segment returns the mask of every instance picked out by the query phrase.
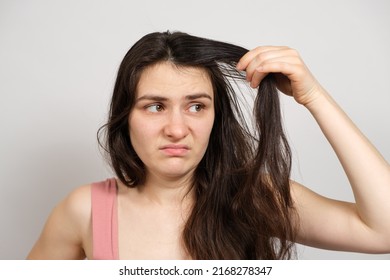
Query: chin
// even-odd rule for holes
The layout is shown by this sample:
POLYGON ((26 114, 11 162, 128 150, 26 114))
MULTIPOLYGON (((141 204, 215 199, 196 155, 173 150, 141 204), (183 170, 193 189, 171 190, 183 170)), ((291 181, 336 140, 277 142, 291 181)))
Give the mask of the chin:
POLYGON ((193 173, 194 169, 184 169, 180 168, 182 169, 175 169, 165 170, 162 172, 160 173, 162 174, 166 177, 174 179, 191 178, 193 173))

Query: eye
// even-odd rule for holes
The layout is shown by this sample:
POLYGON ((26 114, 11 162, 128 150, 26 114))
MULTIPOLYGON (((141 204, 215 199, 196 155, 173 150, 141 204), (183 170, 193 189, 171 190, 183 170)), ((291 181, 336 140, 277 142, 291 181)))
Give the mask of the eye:
POLYGON ((153 104, 146 107, 147 112, 148 111, 154 113, 161 112, 163 110, 163 106, 160 104, 153 104))
POLYGON ((201 104, 193 104, 195 105, 191 105, 189 108, 189 111, 193 113, 199 112, 203 109, 204 109, 205 106, 201 104))

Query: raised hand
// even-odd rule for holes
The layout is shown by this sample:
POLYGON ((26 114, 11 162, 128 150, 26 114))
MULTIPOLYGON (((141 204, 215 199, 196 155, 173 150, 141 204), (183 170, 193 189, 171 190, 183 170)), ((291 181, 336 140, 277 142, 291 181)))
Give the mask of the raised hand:
POLYGON ((246 78, 248 82, 250 82, 251 87, 256 88, 260 83, 264 77, 271 73, 275 76, 278 89, 282 92, 287 95, 293 96, 296 101, 303 105, 307 105, 315 99, 321 94, 322 88, 311 73, 301 58, 297 51, 288 47, 278 46, 262 46, 254 49, 245 54, 240 60, 237 65, 238 70, 246 71, 246 78))

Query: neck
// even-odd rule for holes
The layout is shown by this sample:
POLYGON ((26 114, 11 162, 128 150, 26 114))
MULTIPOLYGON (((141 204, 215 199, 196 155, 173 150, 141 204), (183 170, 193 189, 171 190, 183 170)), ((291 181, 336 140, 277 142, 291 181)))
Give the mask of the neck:
POLYGON ((193 197, 194 193, 192 189, 192 174, 186 176, 180 177, 164 177, 149 173, 145 182, 145 184, 138 186, 139 194, 150 201, 158 204, 164 206, 174 206, 186 204, 189 202, 193 201, 193 197))

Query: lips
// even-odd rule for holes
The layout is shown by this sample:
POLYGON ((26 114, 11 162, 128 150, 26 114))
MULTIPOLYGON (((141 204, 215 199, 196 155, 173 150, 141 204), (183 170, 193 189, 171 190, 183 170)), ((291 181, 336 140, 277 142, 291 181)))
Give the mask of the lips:
POLYGON ((169 156, 184 156, 188 153, 190 149, 187 145, 179 144, 169 144, 161 147, 160 150, 161 151, 166 155, 169 156))

